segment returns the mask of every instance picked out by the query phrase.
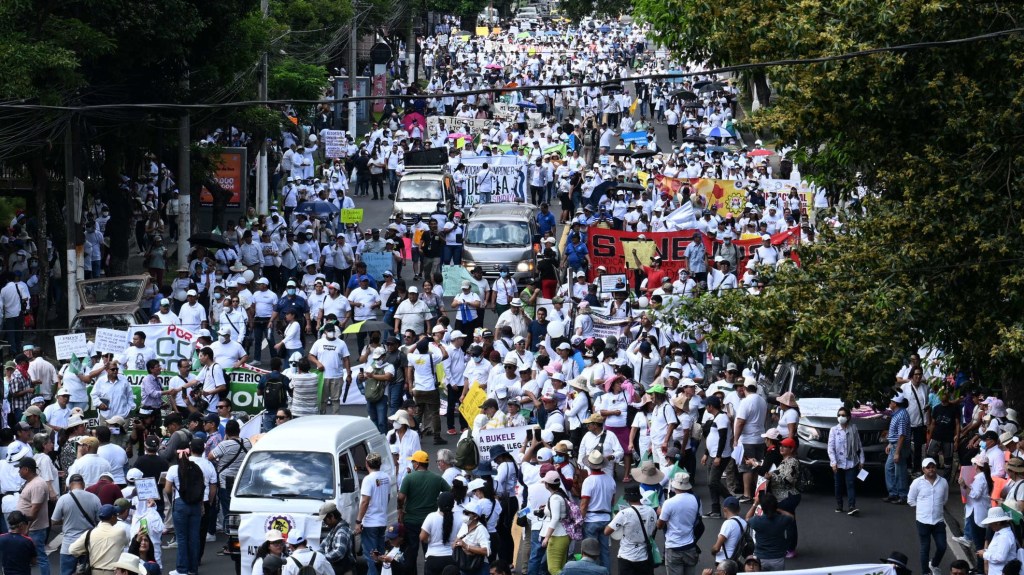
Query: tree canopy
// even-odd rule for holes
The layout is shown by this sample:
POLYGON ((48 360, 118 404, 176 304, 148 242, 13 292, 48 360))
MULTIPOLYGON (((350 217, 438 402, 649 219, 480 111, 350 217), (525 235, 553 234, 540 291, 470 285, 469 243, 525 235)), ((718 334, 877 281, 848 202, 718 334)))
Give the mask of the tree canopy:
MULTIPOLYGON (((1024 84, 1021 80, 1023 40, 1016 34, 942 47, 903 50, 850 59, 763 69, 775 92, 772 105, 755 113, 746 124, 775 132, 783 144, 793 145, 803 174, 823 186, 839 201, 847 199, 861 186, 864 207, 852 211, 836 233, 821 233, 818 244, 801 248, 802 269, 766 273, 769 288, 759 297, 736 295, 699 301, 686 314, 715 324, 720 342, 773 359, 794 359, 841 368, 851 384, 875 388, 891 386, 894 369, 910 351, 928 345, 945 353, 949 368, 971 372, 981 383, 1013 392, 1024 351, 1024 267, 1019 255, 1024 247, 1021 188, 1024 84)), ((960 39, 1015 28, 1024 8, 1017 5, 921 0, 894 2, 886 0, 804 1, 784 6, 770 0, 707 4, 688 0, 636 0, 635 15, 652 23, 652 36, 675 52, 724 65, 834 56, 863 49, 960 39)))

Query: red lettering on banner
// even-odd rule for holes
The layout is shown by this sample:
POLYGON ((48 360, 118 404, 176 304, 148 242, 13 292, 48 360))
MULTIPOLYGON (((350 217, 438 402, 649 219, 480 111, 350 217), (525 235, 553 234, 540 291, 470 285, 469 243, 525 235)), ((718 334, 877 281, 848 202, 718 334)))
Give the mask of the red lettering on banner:
MULTIPOLYGON (((626 274, 630 285, 635 287, 635 275, 626 265, 626 254, 622 241, 639 241, 640 233, 592 227, 588 229, 588 249, 591 255, 591 280, 596 279, 596 268, 603 265, 609 274, 626 274)), ((662 260, 662 267, 674 281, 678 276, 678 270, 688 268, 685 252, 693 240, 695 229, 670 232, 643 232, 648 241, 654 241, 662 260)), ((731 270, 740 277, 746 270, 747 262, 761 244, 760 238, 759 239, 734 240, 733 244, 739 248, 741 255, 737 270, 731 270)), ((771 245, 779 247, 783 245, 798 246, 800 239, 800 227, 794 227, 772 236, 771 245)), ((714 247, 711 239, 705 234, 704 239, 709 269, 713 264, 714 247)), ((799 265, 799 259, 795 251, 791 257, 799 265)), ((640 261, 644 265, 650 265, 650 261, 640 261)))

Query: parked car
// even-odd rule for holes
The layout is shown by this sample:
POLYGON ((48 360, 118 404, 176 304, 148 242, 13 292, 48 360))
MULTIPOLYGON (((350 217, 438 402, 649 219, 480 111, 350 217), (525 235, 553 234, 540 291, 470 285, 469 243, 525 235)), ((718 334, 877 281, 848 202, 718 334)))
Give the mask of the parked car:
POLYGON ((70 322, 70 333, 84 332, 91 337, 98 328, 107 328, 125 331, 132 325, 144 324, 148 321, 150 313, 139 306, 151 276, 144 274, 127 276, 109 277, 86 280, 75 284, 79 295, 80 308, 70 322))
POLYGON ((540 241, 536 218, 539 208, 533 204, 517 203, 479 204, 469 215, 463 244, 464 248, 462 259, 463 265, 469 269, 480 266, 486 278, 492 280, 498 277, 502 266, 507 265, 512 275, 517 279, 532 277, 536 269, 536 242, 540 241))
MULTIPOLYGON (((844 403, 838 390, 826 384, 812 384, 801 372, 801 368, 793 363, 785 362, 776 367, 773 381, 768 387, 768 395, 771 401, 787 391, 792 391, 797 397, 800 410, 800 418, 797 430, 799 441, 797 456, 801 463, 815 469, 828 469, 830 465, 827 449, 830 430, 837 424, 836 412, 844 403)), ((858 430, 865 455, 865 467, 879 470, 884 468, 886 456, 885 451, 889 417, 879 414, 868 417, 861 416, 854 410, 852 419, 858 430)))
POLYGON ((537 7, 533 6, 524 6, 517 10, 514 17, 514 21, 518 23, 523 23, 528 22, 532 23, 541 21, 541 14, 537 7))

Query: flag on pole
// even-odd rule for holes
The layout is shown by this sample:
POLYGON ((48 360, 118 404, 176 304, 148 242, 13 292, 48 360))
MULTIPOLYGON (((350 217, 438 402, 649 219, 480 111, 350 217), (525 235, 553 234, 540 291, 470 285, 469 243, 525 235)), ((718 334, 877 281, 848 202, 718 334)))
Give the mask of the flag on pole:
POLYGON ((198 350, 194 350, 191 359, 192 364, 191 369, 193 371, 198 371, 202 369, 202 366, 199 360, 199 355, 198 350))
POLYGON ((639 102, 639 98, 636 98, 632 104, 630 105, 629 110, 631 116, 634 115, 639 102))
POLYGON ((68 369, 72 374, 78 375, 83 373, 83 365, 81 360, 76 354, 72 353, 72 354, 68 369))

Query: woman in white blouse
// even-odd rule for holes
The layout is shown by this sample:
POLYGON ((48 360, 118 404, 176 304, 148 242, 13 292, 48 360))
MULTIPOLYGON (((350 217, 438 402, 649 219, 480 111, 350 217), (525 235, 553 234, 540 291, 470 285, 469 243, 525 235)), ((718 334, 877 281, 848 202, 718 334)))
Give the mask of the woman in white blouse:
POLYGON ((490 554, 490 536, 486 527, 481 523, 482 505, 482 500, 473 500, 466 504, 463 511, 465 521, 458 531, 453 547, 461 548, 468 555, 482 556, 484 559, 479 570, 472 572, 461 570, 461 575, 487 575, 489 571, 489 564, 486 559, 490 554))
POLYGON ((438 501, 438 510, 429 514, 423 522, 419 538, 421 542, 426 545, 424 571, 424 575, 440 575, 447 566, 454 564, 452 557, 453 545, 456 539, 455 535, 460 531, 464 522, 462 513, 454 513, 455 503, 455 498, 449 491, 439 494, 438 501))
POLYGON ((546 548, 546 559, 549 573, 561 573, 566 562, 570 539, 562 522, 569 512, 567 501, 568 496, 562 488, 561 479, 557 471, 551 470, 546 473, 543 479, 544 484, 550 494, 544 510, 544 523, 541 529, 541 545, 546 548))

